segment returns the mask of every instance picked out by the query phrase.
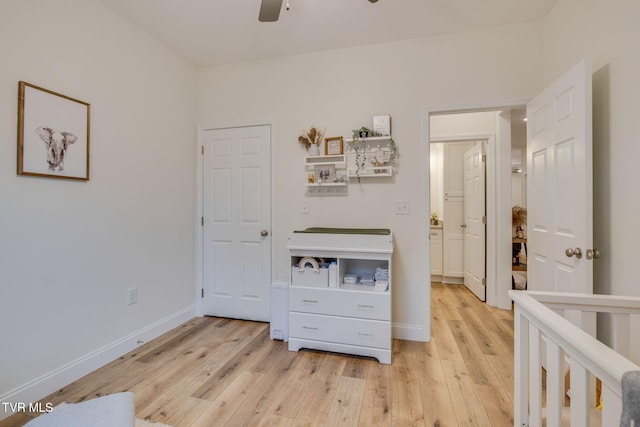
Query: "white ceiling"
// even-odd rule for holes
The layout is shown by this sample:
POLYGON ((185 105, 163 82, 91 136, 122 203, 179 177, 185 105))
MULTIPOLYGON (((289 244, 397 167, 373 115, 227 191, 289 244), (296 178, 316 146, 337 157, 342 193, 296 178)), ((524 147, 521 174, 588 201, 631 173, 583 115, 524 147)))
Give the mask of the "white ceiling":
POLYGON ((272 23, 262 23, 257 20, 261 0, 101 0, 107 5, 139 27, 198 66, 205 66, 288 55, 466 31, 497 26, 535 21, 545 17, 558 0, 379 0, 375 5, 366 0, 290 0, 290 11, 284 10, 284 1, 279 21, 272 23))

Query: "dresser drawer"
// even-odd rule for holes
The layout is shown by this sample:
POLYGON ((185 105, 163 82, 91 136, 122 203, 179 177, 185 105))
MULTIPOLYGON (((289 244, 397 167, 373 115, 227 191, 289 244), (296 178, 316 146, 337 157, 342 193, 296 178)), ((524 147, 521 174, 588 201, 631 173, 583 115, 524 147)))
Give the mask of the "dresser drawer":
POLYGON ((289 335, 296 338, 353 345, 391 349, 391 333, 390 322, 361 319, 353 319, 341 317, 299 313, 290 313, 289 322, 289 335))
POLYGON ((329 288, 321 289, 290 287, 289 300, 289 309, 293 311, 318 314, 363 318, 389 321, 391 317, 391 309, 390 294, 386 292, 368 292, 329 288))

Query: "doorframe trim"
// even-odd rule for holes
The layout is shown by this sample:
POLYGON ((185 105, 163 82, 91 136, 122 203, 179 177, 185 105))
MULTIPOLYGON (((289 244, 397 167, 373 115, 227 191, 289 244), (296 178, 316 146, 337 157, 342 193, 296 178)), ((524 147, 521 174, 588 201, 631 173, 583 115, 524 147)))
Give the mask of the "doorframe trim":
MULTIPOLYGON (((270 251, 271 255, 271 262, 270 287, 274 280, 277 263, 276 238, 277 232, 275 228, 275 196, 277 192, 276 185, 277 180, 273 177, 276 169, 276 120, 272 117, 259 119, 252 119, 224 122, 215 122, 209 125, 197 125, 198 132, 195 147, 195 160, 196 164, 195 189, 194 248, 194 285, 195 315, 201 318, 204 314, 203 300, 201 296, 201 290, 204 286, 203 279, 204 255, 201 219, 204 214, 203 207, 204 175, 201 148, 203 144, 203 135, 206 130, 214 130, 245 127, 270 126, 270 187, 271 191, 270 198, 270 223, 269 227, 271 239, 270 251)), ((270 291, 266 296, 270 305, 270 291)))

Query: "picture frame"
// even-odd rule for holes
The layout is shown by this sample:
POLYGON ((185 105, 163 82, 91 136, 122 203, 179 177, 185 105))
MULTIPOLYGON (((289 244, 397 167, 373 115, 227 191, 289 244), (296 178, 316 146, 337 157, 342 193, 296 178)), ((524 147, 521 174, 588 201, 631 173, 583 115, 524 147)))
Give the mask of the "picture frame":
POLYGON ((391 134, 391 115, 385 115, 373 116, 373 130, 381 134, 381 135, 390 136, 391 134))
POLYGON ((88 181, 90 165, 90 104, 20 80, 18 87, 18 127, 17 150, 17 174, 22 175, 88 181))
POLYGON ((338 136, 340 137, 335 137, 325 138, 325 155, 343 155, 343 136, 338 136))
POLYGON ((335 183, 336 173, 335 165, 331 164, 325 164, 323 165, 315 165, 314 169, 315 181, 316 184, 322 184, 335 183))

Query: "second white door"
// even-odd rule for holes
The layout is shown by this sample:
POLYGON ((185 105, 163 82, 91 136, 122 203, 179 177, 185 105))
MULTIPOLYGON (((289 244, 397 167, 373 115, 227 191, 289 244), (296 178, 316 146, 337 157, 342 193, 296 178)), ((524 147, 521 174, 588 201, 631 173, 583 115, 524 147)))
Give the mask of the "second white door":
POLYGON ((470 290, 482 301, 486 301, 485 267, 486 241, 485 180, 485 168, 484 143, 480 141, 464 153, 464 221, 463 225, 464 231, 464 284, 470 290))
POLYGON ((205 315, 263 321, 269 321, 270 314, 271 250, 270 219, 271 183, 271 133, 270 126, 250 126, 246 127, 204 130, 202 135, 203 149, 203 306, 205 315))
POLYGON ((547 88, 527 105, 527 132, 528 258, 528 285, 530 290, 545 291, 593 293, 593 288, 592 181, 592 130, 591 67, 589 61, 583 61, 575 66, 547 88))

